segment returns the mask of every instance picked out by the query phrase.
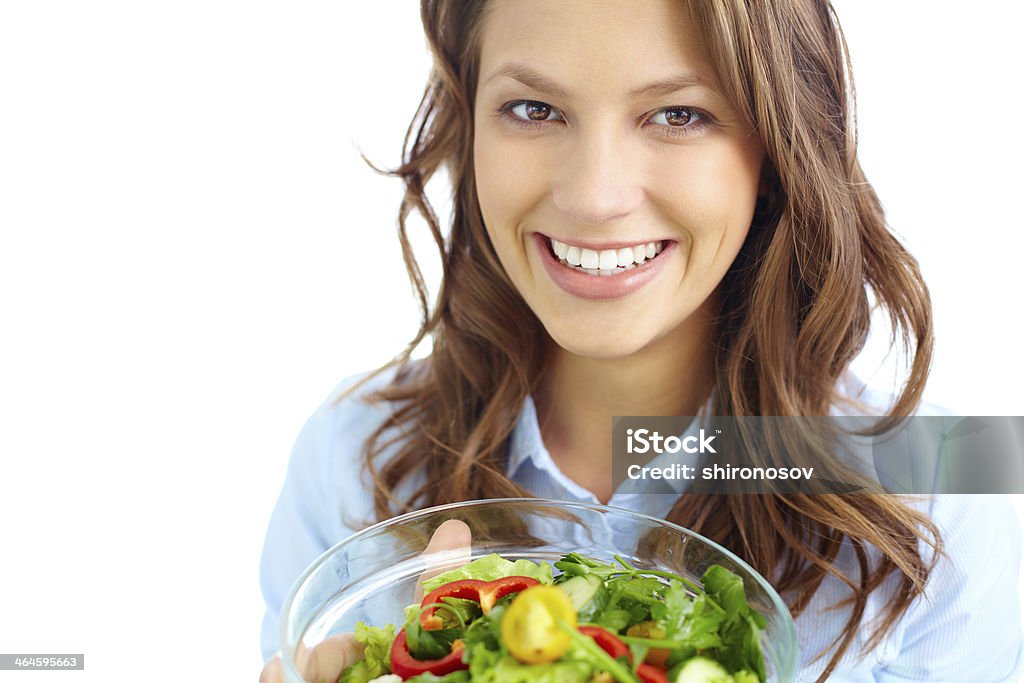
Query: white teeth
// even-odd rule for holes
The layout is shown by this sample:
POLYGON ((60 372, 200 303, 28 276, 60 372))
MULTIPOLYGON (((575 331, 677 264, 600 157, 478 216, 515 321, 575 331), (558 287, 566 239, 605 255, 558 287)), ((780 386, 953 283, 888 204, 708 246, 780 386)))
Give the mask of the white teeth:
POLYGON ((556 255, 559 259, 565 259, 569 248, 567 244, 552 239, 551 242, 553 250, 556 255))
POLYGON ((662 242, 653 242, 616 249, 609 249, 600 251, 573 246, 550 238, 552 251, 559 260, 589 275, 609 276, 637 267, 663 251, 662 242))

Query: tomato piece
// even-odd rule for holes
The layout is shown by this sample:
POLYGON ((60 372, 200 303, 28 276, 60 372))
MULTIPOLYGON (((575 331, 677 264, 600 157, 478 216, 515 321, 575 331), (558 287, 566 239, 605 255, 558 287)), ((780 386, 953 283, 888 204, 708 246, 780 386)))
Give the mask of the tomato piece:
POLYGON ((669 683, 667 670, 647 663, 642 663, 637 668, 636 672, 638 677, 642 683, 669 683))
POLYGON ((557 587, 539 584, 523 590, 512 602, 503 616, 500 627, 501 637, 510 654, 523 663, 536 664, 551 662, 560 658, 569 649, 571 642, 570 636, 559 627, 558 621, 565 622, 569 628, 576 628, 576 611, 568 597, 557 587))
POLYGON ((595 643, 614 659, 625 656, 631 664, 633 659, 628 646, 613 633, 605 628, 594 626, 580 626, 578 631, 583 634, 589 636, 594 639, 595 643))
POLYGON ((452 652, 444 657, 431 660, 421 660, 414 658, 408 648, 404 628, 395 638, 390 653, 390 664, 391 672, 399 676, 404 680, 425 673, 431 673, 438 676, 442 676, 455 671, 468 669, 469 665, 462 661, 463 647, 461 640, 454 641, 452 652))

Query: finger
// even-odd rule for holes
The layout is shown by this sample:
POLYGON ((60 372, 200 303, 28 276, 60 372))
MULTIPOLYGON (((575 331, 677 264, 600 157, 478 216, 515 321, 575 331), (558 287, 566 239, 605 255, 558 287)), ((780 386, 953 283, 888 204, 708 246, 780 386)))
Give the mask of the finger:
POLYGON ((284 678, 280 653, 273 656, 265 665, 260 675, 259 683, 284 683, 284 678))
POLYGON ((452 568, 460 566, 469 562, 471 558, 472 533, 468 525, 462 521, 452 519, 444 522, 436 529, 421 557, 430 564, 437 563, 440 565, 424 572, 417 583, 415 593, 415 602, 420 602, 424 594, 422 582, 434 577, 452 568))
POLYGON ((425 554, 448 550, 464 549, 470 547, 472 540, 472 534, 468 525, 461 520, 449 519, 438 526, 424 551, 425 554))
MULTIPOLYGON (((330 637, 319 643, 310 650, 300 645, 296 657, 296 668, 304 680, 318 682, 322 680, 336 681, 344 669, 362 658, 365 646, 355 640, 354 634, 346 633, 330 637)), ((284 682, 283 675, 280 681, 284 682)))

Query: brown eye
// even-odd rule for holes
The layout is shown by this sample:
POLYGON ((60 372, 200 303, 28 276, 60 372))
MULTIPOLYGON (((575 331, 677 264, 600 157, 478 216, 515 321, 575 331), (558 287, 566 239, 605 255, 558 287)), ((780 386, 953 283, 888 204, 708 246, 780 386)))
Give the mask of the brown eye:
POLYGON ((506 112, 514 119, 525 124, 534 123, 542 123, 546 124, 564 120, 556 108, 539 101, 531 101, 521 100, 507 105, 502 111, 506 112))
POLYGON ((690 122, 692 117, 689 111, 681 109, 675 109, 671 110, 667 110, 665 113, 666 122, 672 126, 683 126, 690 122))
POLYGON ((676 136, 692 135, 703 133, 711 122, 710 117, 701 110, 689 107, 677 106, 658 110, 645 121, 645 125, 654 125, 654 130, 661 134, 676 136))
POLYGON ((531 120, 540 121, 546 120, 551 115, 551 107, 538 102, 525 103, 526 113, 531 120))

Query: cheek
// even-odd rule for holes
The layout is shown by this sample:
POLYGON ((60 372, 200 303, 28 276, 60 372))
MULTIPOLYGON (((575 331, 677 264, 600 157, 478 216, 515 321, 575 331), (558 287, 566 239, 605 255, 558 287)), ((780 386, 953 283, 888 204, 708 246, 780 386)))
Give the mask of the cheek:
POLYGON ((543 161, 532 157, 522 144, 511 144, 492 132, 481 131, 474 140, 474 159, 475 179, 481 212, 489 235, 497 248, 516 238, 516 228, 530 208, 536 204, 543 191, 543 181, 538 170, 543 168, 543 161))
POLYGON ((756 203, 763 154, 759 147, 721 143, 684 151, 685 158, 664 159, 652 192, 676 222, 685 227, 691 239, 695 258, 728 257, 730 262, 738 251, 748 232, 756 203))

